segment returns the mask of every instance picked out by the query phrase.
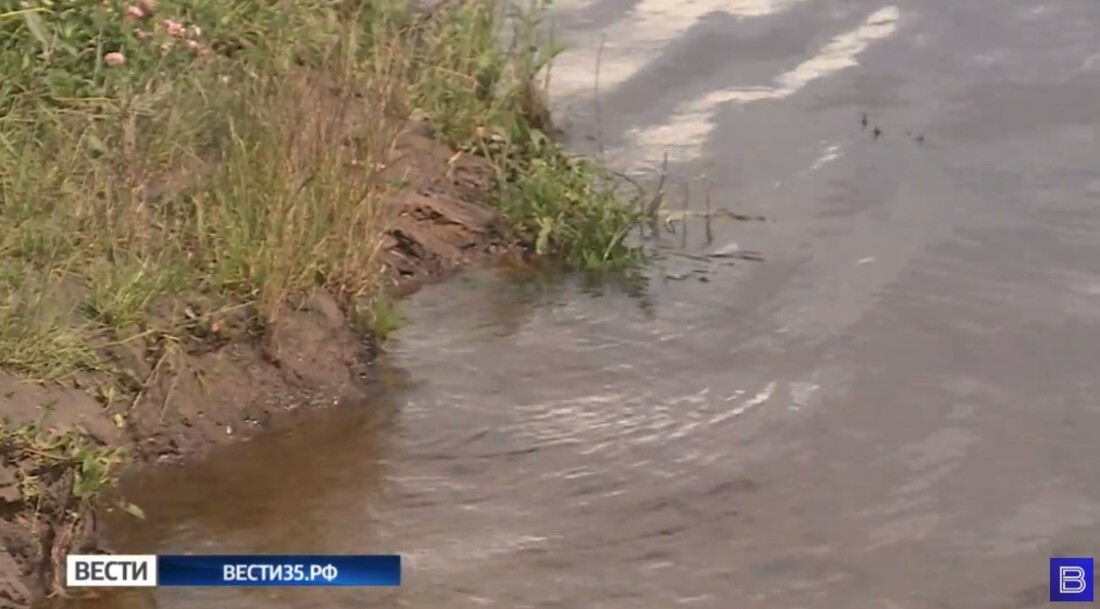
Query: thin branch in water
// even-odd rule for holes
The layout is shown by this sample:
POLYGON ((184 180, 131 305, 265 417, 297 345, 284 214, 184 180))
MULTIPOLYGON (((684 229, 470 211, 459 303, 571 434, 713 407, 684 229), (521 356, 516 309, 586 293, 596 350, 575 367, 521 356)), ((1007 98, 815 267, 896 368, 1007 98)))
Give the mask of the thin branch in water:
POLYGON ((710 246, 713 241, 711 203, 712 181, 706 177, 705 208, 704 222, 705 230, 706 246, 710 246))
POLYGON ((601 33, 601 40, 597 51, 595 72, 594 79, 594 101, 593 99, 596 127, 596 137, 600 160, 602 164, 606 165, 606 159, 602 129, 602 115, 600 99, 600 90, 599 86, 603 52, 606 42, 606 36, 601 33))
POLYGON ((660 173, 659 181, 646 211, 647 215, 652 219, 654 236, 659 235, 659 210, 663 203, 665 182, 668 174, 668 154, 666 150, 663 156, 662 169, 660 173))
MULTIPOLYGON (((690 224, 687 219, 691 213, 687 213, 683 224, 684 231, 681 235, 681 249, 687 249, 687 241, 689 225, 690 224)), ((685 211, 690 212, 690 185, 688 181, 683 182, 685 211)))

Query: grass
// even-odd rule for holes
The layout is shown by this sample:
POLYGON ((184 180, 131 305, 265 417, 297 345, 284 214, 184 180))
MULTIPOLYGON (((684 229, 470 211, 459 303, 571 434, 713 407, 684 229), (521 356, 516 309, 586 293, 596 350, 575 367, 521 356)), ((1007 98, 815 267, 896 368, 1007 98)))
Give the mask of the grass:
MULTIPOLYGON (((538 5, 506 13, 494 0, 445 0, 428 14, 402 0, 29 0, 0 9, 0 370, 37 382, 64 382, 85 387, 106 406, 138 404, 145 386, 134 370, 116 369, 110 351, 144 341, 149 380, 172 367, 163 364, 188 336, 261 335, 292 305, 319 288, 335 296, 353 320, 382 341, 401 324, 401 314, 380 288, 378 255, 391 217, 392 176, 384 174, 399 132, 414 119, 452 147, 482 155, 495 167, 497 204, 511 225, 538 253, 582 271, 630 271, 644 261, 643 250, 631 237, 653 214, 618 192, 618 182, 597 165, 571 155, 547 137, 548 122, 537 79, 557 49, 539 40, 538 5)), ((63 432, 36 425, 0 424, 0 460, 17 470, 25 507, 60 506, 67 520, 60 537, 74 537, 91 500, 109 487, 125 454, 117 448, 98 446, 80 432, 63 432)))
MULTIPOLYGON (((48 487, 56 482, 59 475, 71 474, 71 479, 65 482, 71 487, 71 496, 79 501, 91 499, 112 486, 115 469, 123 462, 125 453, 121 448, 96 446, 77 430, 56 430, 48 429, 37 423, 20 423, 2 422, 0 426, 0 446, 6 458, 17 464, 17 478, 21 493, 24 499, 36 502, 48 500, 48 487)), ((142 513, 136 507, 129 509, 137 514, 142 513)))
POLYGON ((417 93, 416 108, 430 119, 441 139, 456 147, 473 150, 493 161, 501 188, 499 204, 506 217, 532 241, 538 254, 552 254, 570 268, 592 271, 621 270, 635 267, 644 259, 644 249, 627 242, 632 233, 652 216, 651 209, 621 192, 622 182, 607 170, 586 159, 570 154, 546 136, 551 122, 538 81, 561 48, 538 37, 540 9, 512 10, 506 15, 513 27, 510 47, 502 51, 497 44, 501 15, 493 2, 473 1, 460 10, 445 12, 431 46, 438 51, 427 62, 427 77, 417 93))
MULTIPOLYGON (((420 13, 401 1, 285 0, 257 3, 250 0, 35 0, 0 15, 0 367, 40 382, 111 368, 101 357, 102 346, 148 335, 174 336, 222 311, 247 307, 260 327, 273 321, 297 295, 324 288, 347 304, 377 292, 377 255, 386 226, 388 183, 381 173, 399 131, 410 118, 425 121, 446 144, 485 156, 496 167, 500 210, 537 251, 576 269, 602 271, 636 268, 644 253, 630 238, 649 213, 620 194, 610 174, 550 141, 537 78, 557 49, 538 40, 540 6, 506 13, 490 0, 449 0, 431 13, 420 13)), ((388 304, 371 316, 381 337, 397 326, 397 315, 388 304)))
MULTIPOLYGON (((25 512, 18 514, 24 524, 43 546, 31 554, 30 560, 48 564, 49 587, 52 592, 64 594, 60 577, 64 556, 73 546, 88 542, 89 523, 94 523, 94 509, 103 493, 114 487, 119 467, 126 462, 126 454, 123 448, 96 445, 79 429, 53 429, 38 423, 15 423, 5 420, 0 422, 0 463, 14 476, 10 481, 25 507, 25 512)), ((144 512, 139 506, 119 499, 116 505, 136 518, 145 519, 144 512)), ((5 500, 12 502, 14 497, 8 495, 5 500)))
POLYGON ((404 318, 396 301, 384 293, 380 293, 370 300, 367 307, 366 328, 380 341, 385 341, 404 324, 404 318))

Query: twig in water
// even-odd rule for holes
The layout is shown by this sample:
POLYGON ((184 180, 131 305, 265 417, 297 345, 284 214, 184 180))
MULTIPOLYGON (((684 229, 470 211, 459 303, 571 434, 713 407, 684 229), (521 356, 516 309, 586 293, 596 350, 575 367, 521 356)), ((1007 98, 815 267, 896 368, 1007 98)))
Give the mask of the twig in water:
POLYGON ((655 237, 659 235, 659 225, 658 212, 663 202, 665 180, 667 176, 668 155, 667 150, 663 156, 662 168, 657 186, 654 195, 645 211, 652 220, 653 225, 652 229, 655 237))
MULTIPOLYGON (((641 201, 647 192, 638 180, 623 172, 612 169, 607 169, 611 174, 623 181, 633 186, 637 191, 637 196, 633 201, 641 201)), ((638 207, 642 210, 641 206, 638 207)))
POLYGON ((668 255, 685 258, 702 262, 712 262, 713 259, 709 256, 669 250, 662 252, 668 255))
MULTIPOLYGON (((548 61, 547 69, 544 72, 542 87, 542 91, 546 92, 550 92, 551 77, 553 61, 557 54, 552 54, 548 61)), ((549 39, 547 44, 552 46, 555 39, 555 33, 556 23, 552 21, 550 27, 548 35, 549 39)))
POLYGON ((705 204, 705 213, 704 220, 706 244, 708 247, 713 241, 711 205, 711 199, 712 183, 708 178, 706 183, 705 204))
MULTIPOLYGON (((688 181, 684 181, 684 198, 685 210, 690 211, 690 185, 688 181)), ((685 220, 683 224, 684 230, 681 236, 681 249, 686 249, 688 232, 688 228, 690 223, 686 220, 687 216, 685 216, 685 220)))
POLYGON ((605 35, 601 35, 601 40, 597 52, 594 80, 594 107, 596 127, 596 135, 597 143, 601 164, 606 165, 606 160, 602 130, 602 114, 601 110, 599 80, 602 62, 602 57, 603 51, 606 41, 605 35))

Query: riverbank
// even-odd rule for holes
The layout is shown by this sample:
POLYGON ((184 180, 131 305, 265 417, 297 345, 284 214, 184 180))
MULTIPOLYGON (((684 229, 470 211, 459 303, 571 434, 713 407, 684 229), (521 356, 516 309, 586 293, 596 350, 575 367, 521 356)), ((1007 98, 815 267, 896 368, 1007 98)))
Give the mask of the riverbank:
POLYGON ((0 607, 24 607, 44 596, 59 594, 65 553, 95 550, 95 514, 101 497, 124 467, 170 459, 198 458, 208 446, 249 436, 272 418, 304 406, 328 404, 361 391, 379 346, 400 321, 392 302, 427 280, 466 265, 549 256, 575 268, 604 269, 634 266, 642 253, 626 240, 647 213, 615 191, 607 174, 553 144, 535 80, 550 57, 548 46, 535 43, 532 19, 512 20, 514 49, 498 46, 502 15, 488 0, 445 2, 428 12, 410 10, 404 3, 362 6, 357 2, 275 1, 258 10, 248 2, 144 2, 81 2, 64 9, 34 2, 0 16, 3 115, 0 125, 0 296, 0 412, 4 417, 0 457, 0 521, 6 553, 0 560, 0 607))

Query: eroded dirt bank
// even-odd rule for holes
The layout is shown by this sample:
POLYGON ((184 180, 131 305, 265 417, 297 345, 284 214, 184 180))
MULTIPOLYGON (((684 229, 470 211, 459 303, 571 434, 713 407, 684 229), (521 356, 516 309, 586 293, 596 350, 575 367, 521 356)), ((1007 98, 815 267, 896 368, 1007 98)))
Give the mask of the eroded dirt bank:
MULTIPOLYGON (((110 350, 110 357, 138 383, 135 399, 125 408, 105 409, 89 392, 95 379, 80 380, 67 387, 42 387, 0 372, 0 413, 15 425, 30 425, 24 435, 49 428, 51 435, 35 442, 9 434, 0 457, 0 529, 5 551, 0 557, 0 609, 24 608, 58 593, 65 553, 71 551, 91 552, 97 549, 95 514, 98 499, 85 491, 92 477, 124 462, 130 467, 164 461, 197 458, 210 446, 247 437, 272 419, 300 408, 329 405, 362 391, 378 348, 378 339, 362 333, 330 294, 318 292, 296 304, 266 329, 252 331, 248 314, 222 316, 191 335, 170 354, 162 346, 140 339, 110 350)), ((399 140, 390 169, 404 186, 393 196, 393 219, 381 252, 385 285, 392 296, 405 296, 424 283, 462 266, 490 263, 523 263, 526 250, 507 232, 498 214, 482 204, 495 194, 491 167, 482 158, 453 152, 412 126, 399 140)))

